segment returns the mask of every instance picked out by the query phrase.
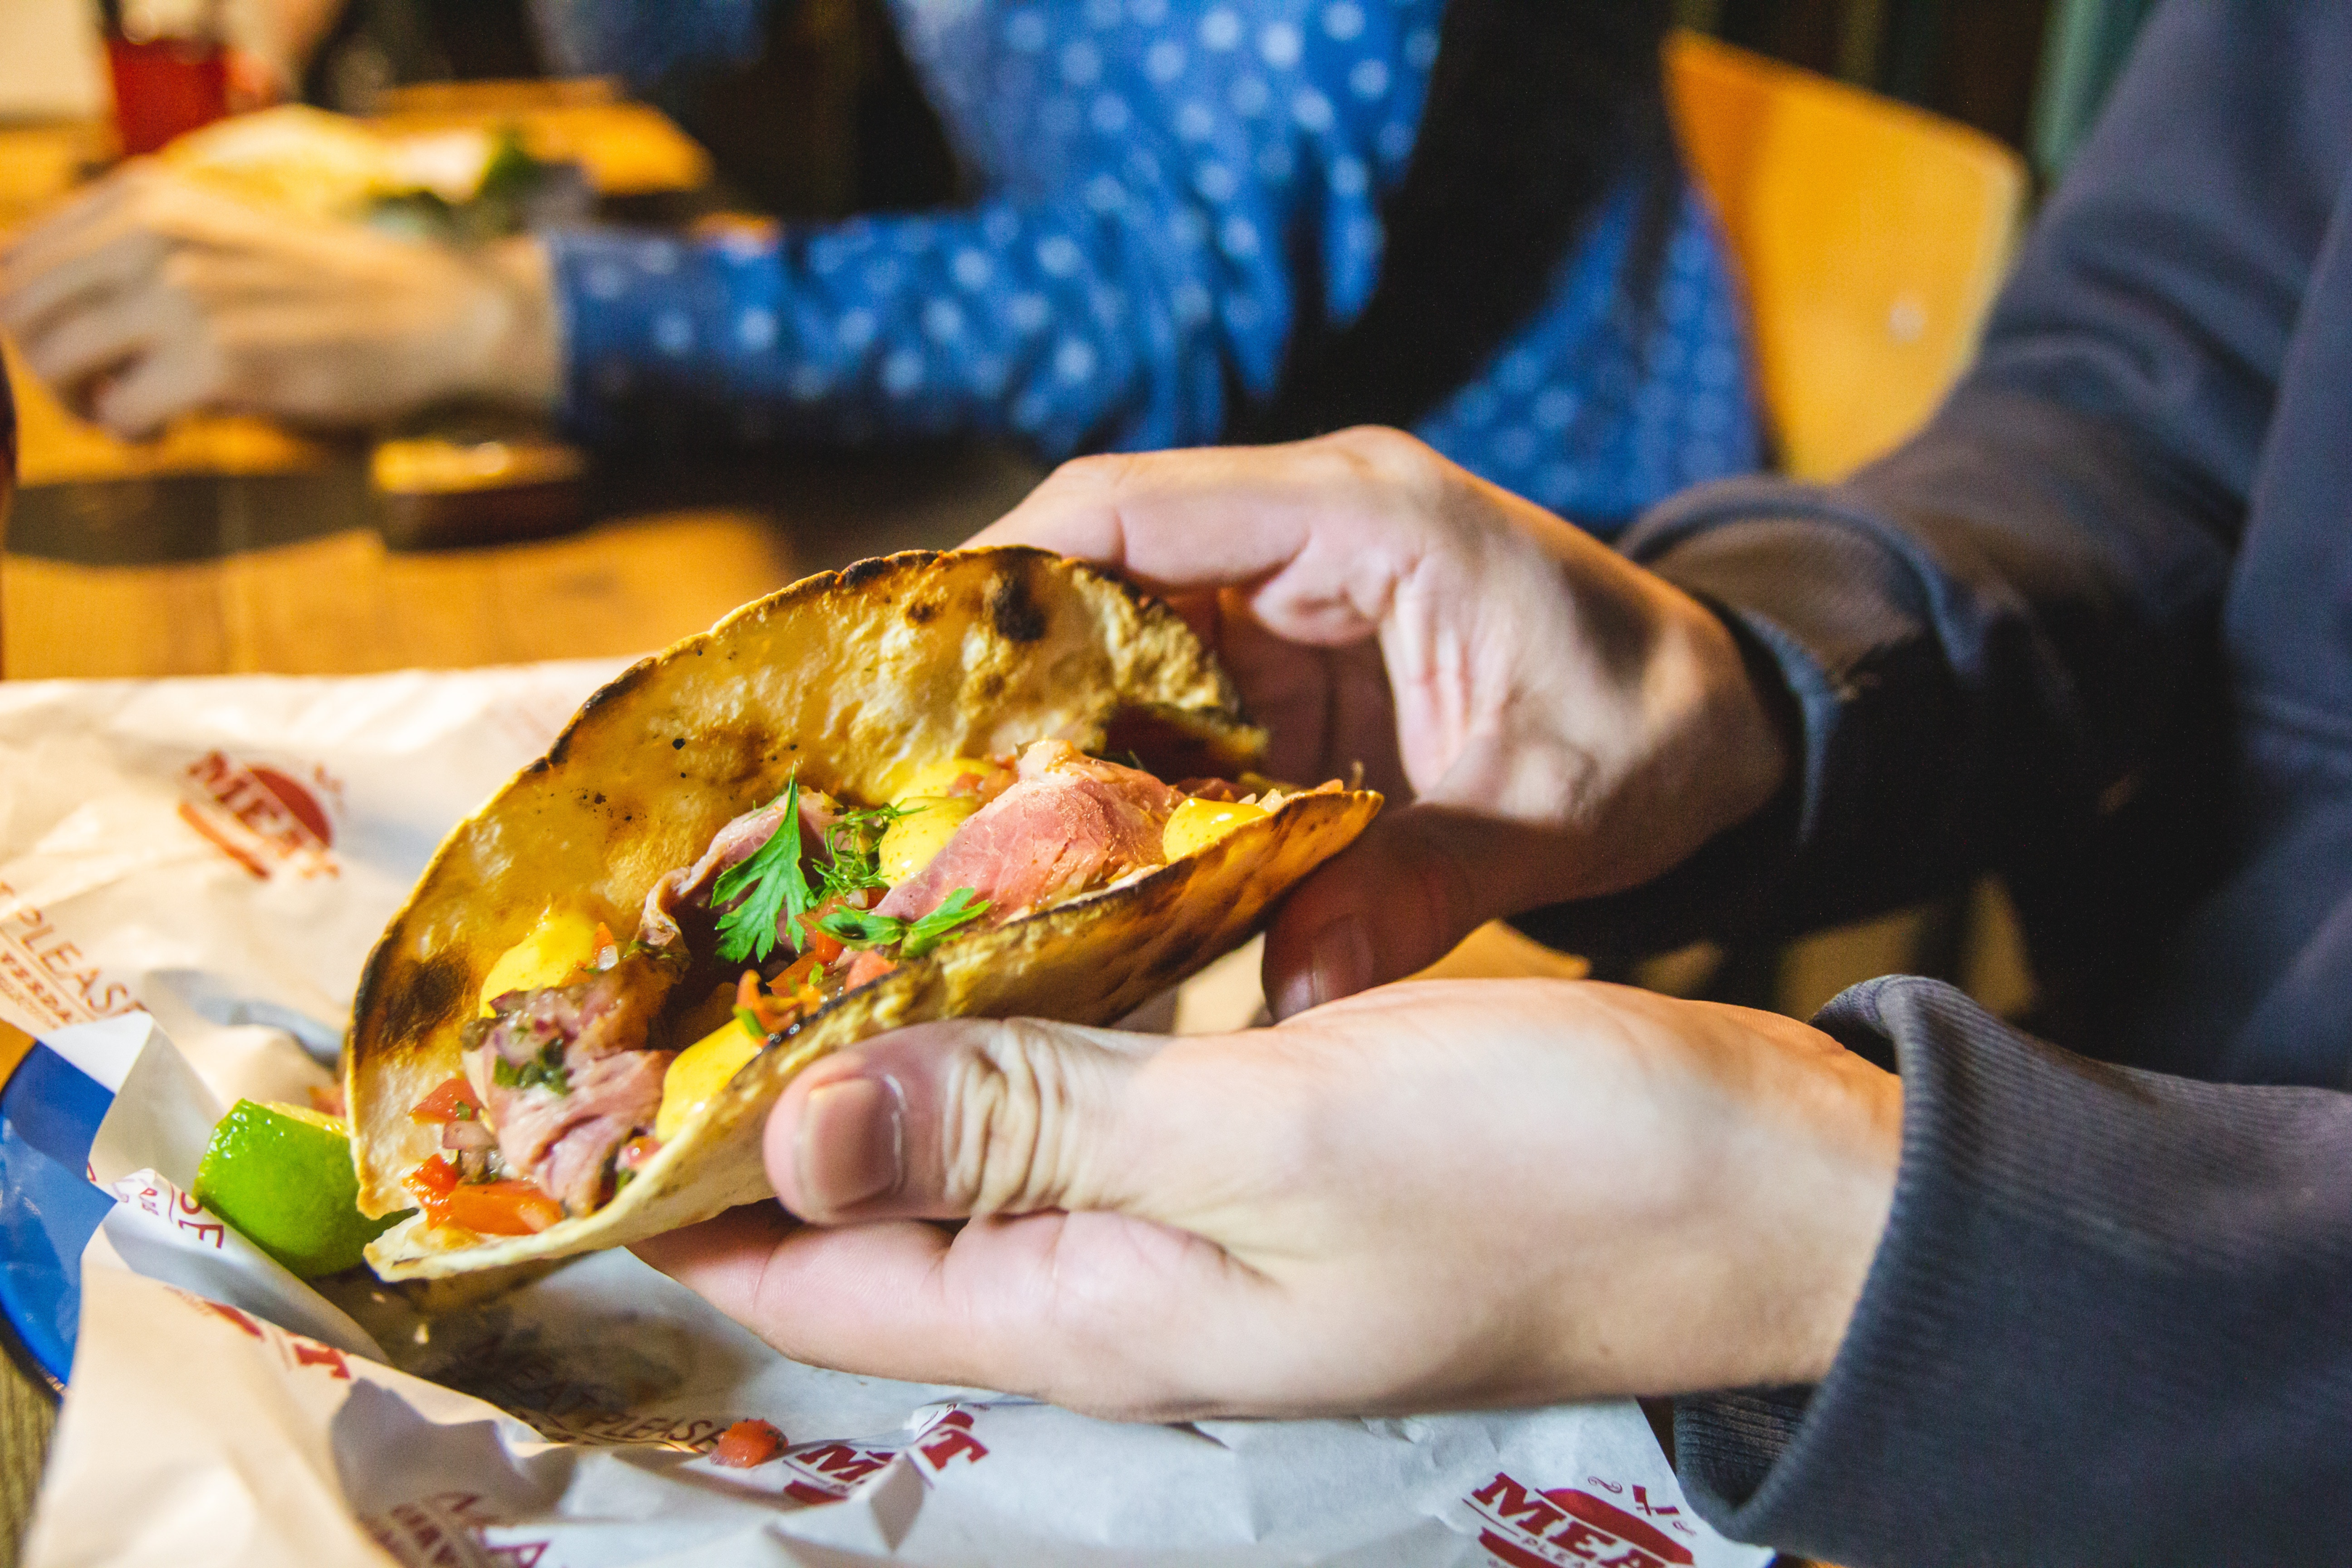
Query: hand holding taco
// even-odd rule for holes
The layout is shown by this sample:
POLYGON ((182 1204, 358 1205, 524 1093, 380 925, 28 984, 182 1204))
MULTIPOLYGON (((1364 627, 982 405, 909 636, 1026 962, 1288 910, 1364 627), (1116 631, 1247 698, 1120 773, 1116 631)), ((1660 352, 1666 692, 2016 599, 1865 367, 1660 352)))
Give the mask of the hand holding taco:
POLYGON ((345 1068, 362 1210, 373 1215, 416 1209, 368 1249, 388 1278, 458 1273, 636 1240, 768 1194, 758 1146, 763 1113, 794 1074, 829 1052, 892 1026, 942 1016, 1028 1013, 1096 1024, 1114 1020, 1246 936, 1286 887, 1361 830, 1380 797, 1331 781, 1306 790, 1256 773, 1265 746, 1221 671, 1175 613, 1099 572, 1026 549, 896 556, 795 584, 629 671, 591 699, 553 747, 450 836, 369 960, 345 1068))
POLYGON ((1486 920, 1638 886, 1769 802, 1792 766, 1780 730, 1726 626, 1702 605, 1549 512, 1458 468, 1408 435, 1361 428, 1286 446, 1089 458, 1066 464, 974 544, 1030 544, 1101 563, 1165 594, 1194 621, 1273 738, 1268 772, 1319 779, 1361 758, 1368 784, 1409 805, 1384 813, 1354 850, 1300 886, 1268 934, 1265 989, 1278 1016, 1424 968, 1486 920))

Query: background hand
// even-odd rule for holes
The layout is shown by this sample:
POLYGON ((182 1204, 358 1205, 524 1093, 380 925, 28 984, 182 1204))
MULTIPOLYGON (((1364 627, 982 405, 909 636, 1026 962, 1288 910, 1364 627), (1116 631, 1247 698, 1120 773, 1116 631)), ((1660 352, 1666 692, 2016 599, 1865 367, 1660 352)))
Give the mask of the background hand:
POLYGON ((559 348, 543 252, 529 240, 469 252, 385 236, 352 224, 311 221, 248 205, 152 164, 134 162, 16 240, 0 258, 0 326, 14 336, 32 367, 79 412, 126 436, 150 435, 176 415, 197 409, 257 412, 322 425, 365 424, 396 416, 439 398, 473 395, 543 405, 556 395, 559 348))
POLYGON ((1066 465, 973 543, 1025 542, 1106 563, 1170 595, 1211 638, 1276 742, 1270 770, 1302 784, 1344 774, 1356 760, 1393 805, 1355 847, 1293 892, 1268 936, 1266 993, 1280 1016, 1428 964, 1487 918, 1645 882, 1769 800, 1788 769, 1783 745, 1727 632, 1706 608, 1538 507, 1475 478, 1403 434, 1367 428, 1286 446, 1087 458, 1066 465))
POLYGON ((830 1228, 798 1228, 774 1205, 748 1207, 636 1249, 791 1356, 869 1373, 1013 1390, 1122 1418, 1400 1412, 1814 1381, 1830 1364, 1891 1206, 1901 1123, 1896 1081, 1810 1027, 1779 1016, 1592 984, 1534 982, 1412 983, 1349 1000, 1247 1036, 1166 1039, 1025 1021, 960 1021, 911 1027, 818 1063, 791 1087, 769 1121, 767 1168, 786 1206, 830 1228), (960 1231, 920 1222, 971 1216, 960 1231))

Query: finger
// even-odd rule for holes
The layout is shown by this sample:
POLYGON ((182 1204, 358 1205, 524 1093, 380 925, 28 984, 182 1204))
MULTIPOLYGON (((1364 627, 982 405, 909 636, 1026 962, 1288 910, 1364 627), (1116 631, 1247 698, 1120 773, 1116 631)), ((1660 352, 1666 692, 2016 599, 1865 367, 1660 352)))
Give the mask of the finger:
POLYGON ((1483 922, 1549 902, 1552 889, 1570 884, 1560 868, 1578 849, 1567 834, 1439 805, 1417 805, 1383 812, 1345 852, 1328 862, 1290 893, 1268 933, 1263 965, 1264 988, 1275 1017, 1283 1018, 1412 973, 1440 959, 1483 922))
POLYGON ((84 384, 143 355, 175 330, 185 331, 193 325, 163 292, 150 288, 89 301, 81 310, 53 316, 40 331, 19 338, 19 346, 28 365, 69 402, 78 402, 84 384))
POLYGON ((16 238, 0 256, 0 324, 22 334, 44 317, 82 296, 126 287, 152 273, 182 237, 172 216, 179 203, 175 183, 138 163, 102 182, 16 238))
POLYGON ((885 1217, 953 1218, 1059 1208, 1117 1207, 1137 1200, 1150 1185, 1152 1151, 1169 1118, 1136 1114, 1134 1083, 1158 1042, 1148 1037, 1017 1018, 919 1025, 826 1059, 797 1079, 771 1114, 765 1146, 770 1176, 780 1197, 793 1213, 821 1225, 885 1217))
POLYGON ((1271 1288, 1206 1243, 1171 1228, 1118 1215, 1047 1214, 974 1222, 955 1232, 916 1221, 886 1221, 830 1229, 798 1227, 772 1205, 756 1205, 635 1246, 637 1254, 796 1361, 908 1381, 971 1385, 1035 1395, 1075 1409, 1128 1418, 1177 1419, 1220 1405, 1221 1373, 1265 1307, 1271 1288))
POLYGON ((21 338, 39 333, 65 315, 101 307, 104 301, 136 289, 152 279, 171 251, 171 242, 157 235, 138 229, 110 235, 83 250, 46 262, 20 266, 13 263, 0 279, 0 326, 21 338))
POLYGON ((1280 447, 1217 448, 1085 458, 1062 467, 1008 515, 973 539, 973 544, 1024 543, 1108 565, 1162 592, 1246 584, 1253 611, 1274 630, 1294 640, 1327 645, 1354 642, 1372 634, 1397 583, 1428 547, 1438 521, 1435 498, 1458 470, 1413 438, 1393 431, 1359 430, 1280 447))
POLYGON ((207 342, 192 335, 173 335, 135 362, 120 376, 100 385, 89 398, 89 416, 117 434, 134 440, 156 434, 175 416, 218 403, 221 373, 217 351, 207 342))
POLYGON ((117 173, 84 187, 43 215, 39 220, 0 242, 0 275, 20 265, 40 264, 60 251, 70 251, 79 242, 77 237, 102 223, 133 198, 149 181, 142 165, 134 162, 117 173))

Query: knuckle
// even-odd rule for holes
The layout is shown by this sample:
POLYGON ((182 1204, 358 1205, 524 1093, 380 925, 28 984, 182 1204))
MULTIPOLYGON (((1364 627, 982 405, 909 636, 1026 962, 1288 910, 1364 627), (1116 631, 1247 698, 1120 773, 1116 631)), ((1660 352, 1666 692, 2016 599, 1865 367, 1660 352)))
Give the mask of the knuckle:
POLYGON ((1069 459, 1059 466, 1045 483, 1055 492, 1080 498, 1107 498, 1116 493, 1131 469, 1134 458, 1121 454, 1094 454, 1069 459))
POLYGON ((1440 481, 1445 466, 1444 459, 1423 441, 1406 432, 1388 426, 1363 426, 1338 432, 1328 440, 1361 482, 1386 489, 1402 488, 1418 493, 1429 490, 1440 481))
POLYGON ((942 1149, 943 1194, 957 1210, 977 1215, 1022 1213, 1055 1206, 1069 1187, 1074 1170, 1078 1116, 1071 1064, 1058 1039, 1043 1027, 1024 1019, 997 1025, 978 1046, 960 1055, 947 1084, 942 1149))

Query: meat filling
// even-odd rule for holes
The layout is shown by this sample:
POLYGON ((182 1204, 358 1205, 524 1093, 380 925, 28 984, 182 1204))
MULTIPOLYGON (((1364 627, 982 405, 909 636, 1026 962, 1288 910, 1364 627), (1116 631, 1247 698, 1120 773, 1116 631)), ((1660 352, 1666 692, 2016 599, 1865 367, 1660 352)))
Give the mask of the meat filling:
POLYGON ((467 1026, 464 1067, 508 1171, 536 1183, 573 1215, 590 1213, 601 1203, 608 1163, 619 1147, 655 1117, 670 1052, 646 1048, 649 1031, 676 978, 676 966, 634 952, 606 970, 570 985, 509 993, 492 1001, 494 1016, 467 1026))
POLYGON ((1035 742, 1020 754, 1016 782, 968 819, 923 870, 894 889, 877 906, 877 914, 911 920, 931 912, 956 889, 970 888, 991 905, 987 919, 997 924, 1036 907, 1083 892, 1136 868, 1163 863, 1162 833, 1169 816, 1184 796, 1145 772, 1086 756, 1065 741, 1035 742))
MULTIPOLYGON (((533 1183, 573 1217, 594 1212, 634 1168, 625 1151, 642 1150, 662 1108, 666 1074, 678 1053, 649 1044, 674 986, 688 969, 681 913, 694 908, 719 911, 716 887, 722 874, 759 855, 785 823, 782 798, 727 822, 695 864, 664 875, 645 900, 636 942, 621 953, 599 926, 600 964, 570 984, 505 993, 465 1031, 464 1071, 480 1108, 479 1120, 447 1120, 441 1140, 462 1181, 484 1181, 499 1171, 533 1183)), ((1086 756, 1064 741, 1041 741, 1022 752, 1016 771, 960 776, 955 790, 983 801, 921 870, 888 890, 873 911, 898 932, 954 900, 940 930, 979 917, 996 923, 1164 861, 1163 830, 1185 795, 1141 771, 1086 756)), ((772 1036, 830 996, 881 977, 898 965, 875 946, 896 943, 845 925, 839 941, 814 923, 835 909, 857 913, 881 887, 872 843, 890 816, 881 810, 852 814, 814 789, 796 792, 803 846, 829 897, 812 910, 779 914, 775 953, 741 978, 736 1012, 772 1036), (845 824, 844 844, 827 843, 834 825, 845 824)))

